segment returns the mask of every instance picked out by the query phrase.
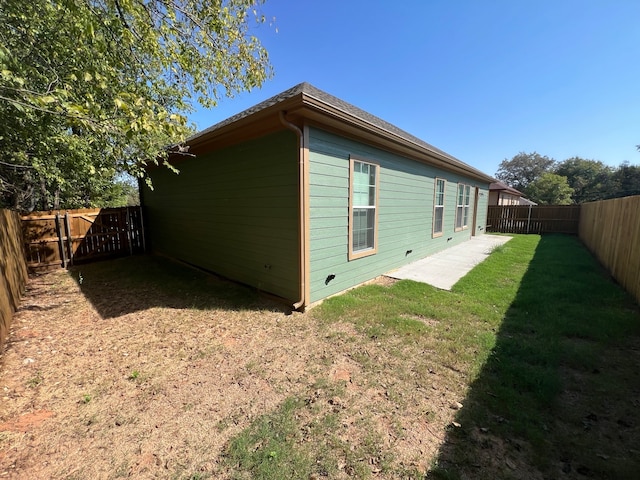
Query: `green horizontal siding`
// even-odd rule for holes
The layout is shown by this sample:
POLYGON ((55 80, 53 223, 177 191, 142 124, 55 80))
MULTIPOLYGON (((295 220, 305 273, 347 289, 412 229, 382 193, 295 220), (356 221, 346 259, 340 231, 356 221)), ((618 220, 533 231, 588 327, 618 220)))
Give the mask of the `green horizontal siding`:
MULTIPOLYGON (((484 195, 479 197, 478 233, 483 233, 486 220, 486 204, 488 197, 488 185, 414 161, 312 127, 310 131, 310 198, 311 302, 316 301, 376 277, 404 265, 469 239, 471 235, 473 212, 469 216, 469 228, 459 232, 454 231, 456 198, 458 182, 480 187, 484 195), (380 164, 378 216, 378 253, 348 262, 349 155, 380 164), (444 222, 444 233, 440 238, 432 238, 434 177, 446 179, 444 222), (329 275, 336 275, 327 285, 329 275)), ((472 194, 470 201, 472 211, 474 198, 472 194)))
POLYGON ((143 196, 151 242, 153 250, 187 262, 293 301, 297 300, 299 279, 297 255, 298 248, 297 139, 292 132, 284 131, 182 162, 177 166, 181 172, 177 175, 164 168, 153 170, 151 174, 154 190, 145 189, 143 196))

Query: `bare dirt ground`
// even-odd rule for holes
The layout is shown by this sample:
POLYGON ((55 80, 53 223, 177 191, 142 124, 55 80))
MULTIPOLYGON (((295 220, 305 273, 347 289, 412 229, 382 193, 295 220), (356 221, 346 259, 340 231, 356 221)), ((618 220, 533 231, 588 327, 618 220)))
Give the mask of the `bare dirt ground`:
MULTIPOLYGON (((422 354, 403 344, 360 343, 353 325, 338 323, 320 327, 305 314, 287 312, 281 305, 258 298, 250 308, 235 308, 188 295, 129 286, 85 277, 83 286, 66 271, 57 271, 32 278, 13 323, 0 368, 0 478, 232 478, 234 469, 223 460, 227 443, 259 416, 272 411, 291 395, 301 398, 325 412, 338 412, 337 436, 347 444, 357 445, 370 440, 371 431, 375 432, 374 449, 390 453, 386 470, 375 467, 384 460, 373 455, 358 459, 373 476, 395 478, 402 471, 424 472, 438 452, 455 414, 452 404, 464 397, 464 380, 449 375, 441 382, 436 367, 424 374, 402 366, 405 357, 422 354), (411 389, 394 389, 395 375, 413 376, 425 374, 411 389), (100 289, 99 297, 82 291, 92 284, 100 289)), ((353 476, 353 470, 345 464, 337 465, 336 478, 353 476)))
MULTIPOLYGON (((31 479, 113 479, 117 478, 218 479, 276 478, 469 479, 538 479, 637 478, 639 454, 637 336, 606 348, 587 365, 564 366, 563 387, 546 440, 546 458, 539 458, 530 441, 499 432, 503 417, 485 418, 481 388, 474 393, 468 366, 456 363, 455 346, 431 336, 370 335, 346 317, 322 322, 313 313, 293 313, 253 291, 162 259, 142 256, 88 265, 32 277, 15 318, 0 363, 0 478, 31 479), (250 462, 261 453, 303 458, 305 475, 257 473, 250 462), (234 459, 232 447, 238 438, 250 439, 245 460, 234 459), (278 430, 277 422, 294 423, 291 429, 278 430)), ((434 318, 410 317, 432 328, 450 328, 434 318)), ((576 339, 568 345, 587 349, 586 340, 576 339)), ((392 286, 393 280, 381 279, 382 286, 392 286)))

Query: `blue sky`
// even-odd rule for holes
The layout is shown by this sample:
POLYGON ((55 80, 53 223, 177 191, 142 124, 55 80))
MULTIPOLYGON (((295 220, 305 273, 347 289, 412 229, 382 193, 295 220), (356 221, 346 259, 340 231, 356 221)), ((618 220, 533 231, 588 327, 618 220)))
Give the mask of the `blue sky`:
POLYGON ((197 110, 189 119, 201 130, 299 83, 306 81, 391 123, 493 176, 502 160, 523 152, 537 152, 560 161, 573 156, 599 160, 615 167, 625 160, 640 165, 640 155, 635 146, 640 143, 640 0, 475 0, 267 0, 260 10, 274 23, 251 29, 268 50, 275 75, 260 88, 222 101, 214 110, 197 110))

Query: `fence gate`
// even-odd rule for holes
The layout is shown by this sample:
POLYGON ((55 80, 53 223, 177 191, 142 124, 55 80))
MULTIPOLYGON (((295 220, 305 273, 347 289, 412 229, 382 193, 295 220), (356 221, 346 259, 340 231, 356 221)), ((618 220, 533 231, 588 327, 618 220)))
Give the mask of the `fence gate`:
POLYGON ((40 212, 35 212, 21 217, 28 267, 32 270, 39 270, 57 267, 65 267, 77 263, 88 262, 96 259, 129 255, 145 252, 144 228, 141 207, 124 207, 108 209, 86 209, 40 212))

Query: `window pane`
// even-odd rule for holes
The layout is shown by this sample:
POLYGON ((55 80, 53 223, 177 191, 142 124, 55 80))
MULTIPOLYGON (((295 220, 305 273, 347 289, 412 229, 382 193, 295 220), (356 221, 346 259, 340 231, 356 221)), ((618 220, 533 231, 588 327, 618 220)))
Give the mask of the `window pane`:
POLYGON ((375 206, 376 192, 375 193, 376 180, 375 182, 376 175, 375 171, 376 167, 372 165, 363 164, 359 162, 354 162, 353 195, 353 206, 375 206))
POLYGON ((368 205, 375 206, 376 202, 376 167, 372 165, 369 165, 370 172, 369 177, 369 201, 368 205))
POLYGON ((436 197, 435 201, 437 206, 440 206, 444 205, 444 189, 445 185, 444 180, 437 180, 436 191, 436 197))
POLYGON ((374 248, 375 210, 370 208, 353 208, 353 251, 363 250, 365 249, 374 248))
POLYGON ((464 206, 464 210, 463 227, 467 227, 468 225, 469 210, 470 200, 470 186, 466 184, 465 189, 464 206))
POLYGON ((463 224, 463 206, 459 206, 457 207, 456 218, 456 228, 462 228, 463 224))
POLYGON ((351 252, 355 252, 367 250, 373 250, 375 247, 375 228, 377 191, 376 187, 377 181, 377 166, 375 165, 353 160, 353 178, 351 179, 352 191, 352 225, 351 252))
POLYGON ((434 226, 434 233, 442 233, 443 229, 443 207, 436 207, 435 211, 434 226))
POLYGON ((354 191, 353 204, 355 206, 365 206, 369 205, 368 192, 369 188, 367 175, 360 172, 354 172, 353 187, 354 191))

